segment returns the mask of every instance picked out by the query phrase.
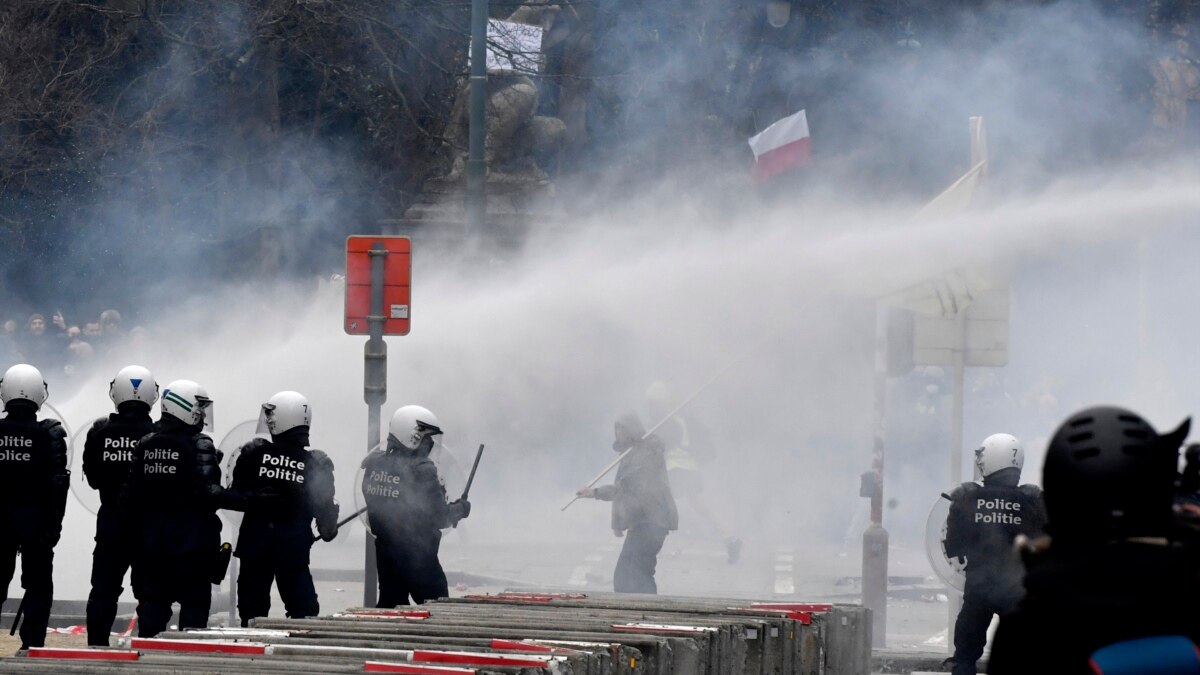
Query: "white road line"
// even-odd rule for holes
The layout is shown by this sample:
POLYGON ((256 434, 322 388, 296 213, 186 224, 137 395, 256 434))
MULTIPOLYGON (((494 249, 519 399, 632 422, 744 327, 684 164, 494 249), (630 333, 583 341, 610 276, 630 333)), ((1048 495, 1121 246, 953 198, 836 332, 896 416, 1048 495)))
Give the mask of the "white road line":
POLYGON ((779 595, 794 595, 795 591, 794 576, 794 555, 792 549, 781 549, 776 552, 774 568, 774 594, 779 595))

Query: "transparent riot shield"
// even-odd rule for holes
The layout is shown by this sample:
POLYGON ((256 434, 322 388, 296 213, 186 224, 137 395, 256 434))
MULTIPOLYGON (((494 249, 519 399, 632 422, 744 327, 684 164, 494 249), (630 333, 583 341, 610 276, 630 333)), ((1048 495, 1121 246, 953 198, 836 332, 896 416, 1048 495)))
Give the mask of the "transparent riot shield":
POLYGON ((925 551, 930 564, 937 577, 951 587, 962 593, 965 583, 965 564, 958 558, 950 558, 945 553, 945 541, 950 503, 948 496, 940 495, 931 509, 927 522, 925 533, 925 551))
MULTIPOLYGON (((248 420, 238 424, 223 437, 218 446, 223 455, 222 465, 223 485, 228 488, 232 485, 234 469, 242 446, 257 436, 258 420, 254 420, 248 420)), ((239 511, 221 510, 221 515, 231 526, 235 534, 241 523, 243 514, 239 511)))
POLYGON ((79 503, 91 514, 97 515, 101 504, 99 492, 88 484, 82 468, 83 447, 87 436, 94 424, 94 420, 81 428, 78 434, 70 437, 69 449, 71 465, 70 491, 75 500, 79 503))

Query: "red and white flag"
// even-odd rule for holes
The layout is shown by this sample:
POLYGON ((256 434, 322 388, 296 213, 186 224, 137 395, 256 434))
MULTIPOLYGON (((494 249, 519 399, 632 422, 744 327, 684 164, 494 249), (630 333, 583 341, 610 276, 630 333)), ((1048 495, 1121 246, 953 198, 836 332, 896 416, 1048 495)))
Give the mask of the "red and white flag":
POLYGON ((760 133, 750 138, 748 142, 755 156, 755 163, 752 174, 755 180, 763 181, 799 165, 806 164, 810 160, 811 144, 805 109, 777 121, 760 133))

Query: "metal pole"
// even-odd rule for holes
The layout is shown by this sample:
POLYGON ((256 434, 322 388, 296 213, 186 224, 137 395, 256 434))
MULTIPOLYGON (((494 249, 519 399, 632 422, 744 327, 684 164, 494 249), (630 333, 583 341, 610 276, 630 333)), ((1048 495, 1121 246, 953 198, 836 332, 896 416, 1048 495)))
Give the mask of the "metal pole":
POLYGON ((237 587, 238 565, 238 557, 232 557, 229 572, 229 602, 230 606, 228 611, 230 627, 238 626, 237 605, 237 587))
POLYGON ((863 534, 862 579, 862 604, 872 612, 872 647, 885 648, 886 635, 888 547, 889 543, 888 534, 882 523, 883 507, 884 442, 887 390, 887 307, 877 301, 875 324, 874 385, 874 421, 872 459, 871 471, 874 477, 871 499, 871 523, 863 534))
POLYGON ((467 165, 466 206, 469 234, 480 235, 486 227, 486 167, 485 152, 486 130, 486 113, 485 109, 487 82, 486 55, 486 34, 488 22, 488 0, 472 0, 469 94, 469 152, 467 165))
MULTIPOLYGON (((384 318, 384 284, 385 268, 388 252, 383 243, 376 242, 369 252, 371 268, 370 311, 367 318, 370 334, 364 350, 364 399, 368 406, 367 452, 371 452, 380 443, 381 421, 381 408, 386 399, 386 374, 387 348, 383 338, 384 318)), ((366 538, 364 578, 364 606, 373 607, 377 601, 377 574, 374 537, 368 533, 366 538)))
MULTIPOLYGON (((952 434, 950 464, 950 486, 956 486, 963 482, 963 432, 966 332, 966 320, 965 311, 959 311, 955 317, 960 337, 959 346, 953 352, 953 394, 952 417, 952 434)), ((954 629, 961 606, 962 597, 952 589, 948 589, 948 636, 947 645, 949 653, 953 653, 953 641, 954 629)))

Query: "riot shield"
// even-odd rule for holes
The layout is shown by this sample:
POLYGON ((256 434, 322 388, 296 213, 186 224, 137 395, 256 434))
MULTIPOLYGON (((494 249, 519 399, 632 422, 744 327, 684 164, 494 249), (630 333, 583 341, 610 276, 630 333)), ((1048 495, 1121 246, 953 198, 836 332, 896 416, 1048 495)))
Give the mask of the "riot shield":
MULTIPOLYGON (((218 446, 224 457, 222 463, 223 485, 227 488, 232 485, 233 477, 233 470, 236 464, 241 447, 257 436, 258 420, 248 420, 238 424, 223 437, 218 446)), ((219 511, 236 533, 240 526, 243 514, 239 511, 223 510, 219 511)))
POLYGON ((951 587, 962 593, 965 583, 965 565, 960 558, 951 558, 946 555, 944 544, 947 530, 947 517, 949 513, 950 501, 946 495, 940 495, 935 502, 928 517, 925 533, 925 551, 930 564, 937 577, 951 587))
POLYGON ((83 447, 87 436, 94 424, 94 421, 82 427, 79 434, 70 437, 69 449, 71 462, 70 490, 73 497, 91 514, 97 515, 101 504, 99 492, 88 484, 82 468, 83 447), (78 458, 77 463, 74 458, 78 458))

